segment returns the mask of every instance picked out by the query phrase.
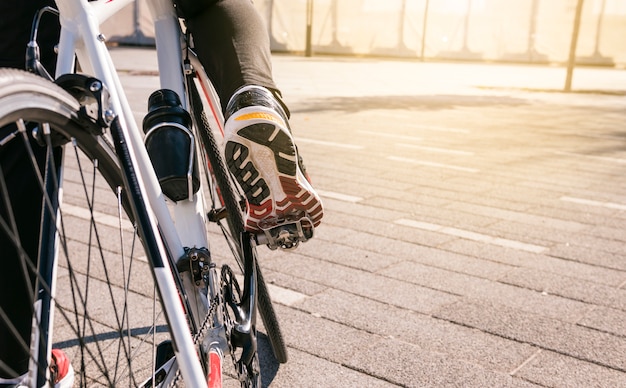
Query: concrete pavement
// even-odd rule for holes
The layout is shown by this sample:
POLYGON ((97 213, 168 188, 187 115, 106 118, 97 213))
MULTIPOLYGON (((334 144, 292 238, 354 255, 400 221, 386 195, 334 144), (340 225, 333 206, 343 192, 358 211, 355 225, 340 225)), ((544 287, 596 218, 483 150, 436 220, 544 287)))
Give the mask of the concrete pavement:
MULTIPOLYGON (((626 82, 625 70, 576 68, 572 94, 561 93, 566 75, 564 68, 487 64, 439 63, 348 58, 275 55, 275 77, 292 111, 292 127, 312 179, 322 195, 327 213, 315 239, 293 252, 261 251, 261 264, 273 295, 290 353, 289 363, 278 366, 267 356, 262 363, 265 384, 275 387, 421 386, 522 387, 626 387, 626 82)), ((117 48, 112 51, 139 121, 144 116, 147 96, 158 87, 153 49, 117 48)))

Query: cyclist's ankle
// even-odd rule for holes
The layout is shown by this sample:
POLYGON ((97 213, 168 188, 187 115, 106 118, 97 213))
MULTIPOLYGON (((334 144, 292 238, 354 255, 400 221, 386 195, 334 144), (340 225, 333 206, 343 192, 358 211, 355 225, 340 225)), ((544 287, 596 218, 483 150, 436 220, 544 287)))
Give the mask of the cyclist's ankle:
POLYGON ((227 106, 225 113, 225 119, 227 122, 229 118, 242 109, 250 107, 259 107, 268 108, 277 114, 284 122, 287 128, 290 129, 288 121, 289 117, 289 111, 280 97, 279 92, 274 92, 267 88, 255 85, 247 85, 238 89, 231 98, 227 106))

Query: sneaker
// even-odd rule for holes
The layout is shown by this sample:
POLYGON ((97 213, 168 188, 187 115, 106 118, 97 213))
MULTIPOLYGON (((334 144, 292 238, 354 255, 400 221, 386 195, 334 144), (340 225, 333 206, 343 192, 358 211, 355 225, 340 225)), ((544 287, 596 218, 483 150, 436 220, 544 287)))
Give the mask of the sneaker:
POLYGON ((74 371, 69 359, 63 351, 59 349, 52 349, 52 361, 50 366, 51 378, 54 384, 54 388, 70 388, 73 386, 74 378, 74 371))
MULTIPOLYGON (((66 354, 61 349, 53 349, 50 365, 50 379, 54 384, 54 388, 72 388, 74 381, 74 370, 66 354)), ((27 375, 22 376, 12 380, 0 379, 0 388, 29 388, 27 375)))
POLYGON ((282 220, 297 218, 304 216, 309 218, 315 228, 320 224, 323 213, 321 199, 312 187, 302 167, 295 143, 290 131, 286 115, 269 90, 258 86, 246 86, 238 91, 229 102, 225 127, 225 154, 228 167, 245 193, 248 203, 248 213, 246 219, 246 230, 253 232, 261 232, 263 226, 280 224, 282 220))

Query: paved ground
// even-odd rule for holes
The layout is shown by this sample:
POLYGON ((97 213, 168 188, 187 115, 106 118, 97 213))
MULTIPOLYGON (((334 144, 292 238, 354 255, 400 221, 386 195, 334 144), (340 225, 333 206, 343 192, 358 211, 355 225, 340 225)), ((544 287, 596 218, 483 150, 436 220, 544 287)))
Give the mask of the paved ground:
MULTIPOLYGON (((290 352, 290 362, 279 367, 267 359, 263 364, 264 382, 273 387, 495 386, 626 387, 626 70, 576 69, 573 94, 564 94, 565 70, 561 68, 488 64, 432 63, 350 58, 274 56, 275 76, 292 111, 294 132, 311 175, 325 202, 326 215, 315 240, 290 253, 262 252, 262 266, 274 296, 290 352)), ((152 50, 117 49, 112 52, 121 69, 139 120, 145 113, 146 98, 156 85, 154 54, 152 50)))

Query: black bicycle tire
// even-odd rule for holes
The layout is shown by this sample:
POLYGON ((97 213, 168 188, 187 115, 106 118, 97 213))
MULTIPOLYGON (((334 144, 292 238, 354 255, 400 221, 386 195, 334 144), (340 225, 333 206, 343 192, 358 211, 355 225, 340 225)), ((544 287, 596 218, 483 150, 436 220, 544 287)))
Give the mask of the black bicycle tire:
MULTIPOLYGON (((203 145, 212 168, 212 172, 220 188, 222 197, 227 211, 227 222, 232 236, 237 239, 238 246, 242 246, 238 236, 244 235, 244 222, 241 205, 241 197, 233 182, 222 155, 223 151, 216 140, 213 132, 209 127, 206 115, 202 109, 194 109, 203 106, 200 95, 193 81, 188 82, 191 96, 190 100, 194 121, 198 127, 203 145)), ((258 298, 258 310, 266 330, 274 356, 279 363, 286 363, 288 359, 287 348, 274 307, 256 256, 255 261, 257 276, 258 298)), ((239 262, 239 266, 243 268, 243 263, 239 262)))
POLYGON ((278 319, 269 294, 266 283, 262 275, 260 267, 257 261, 256 265, 257 269, 258 303, 259 311, 269 339, 274 355, 274 356, 279 363, 286 363, 288 360, 288 356, 286 344, 280 328, 278 319))
MULTIPOLYGON (((56 124, 54 128, 61 128, 65 130, 64 136, 75 138, 77 144, 83 145, 90 142, 91 135, 81 130, 75 130, 78 119, 77 113, 80 107, 79 103, 66 91, 44 79, 23 71, 14 69, 0 69, 0 101, 5 102, 20 99, 20 107, 6 108, 10 103, 3 106, 5 110, 0 116, 0 127, 10 123, 25 116, 30 120, 39 120, 56 124)), ((91 158, 96 158, 101 161, 100 166, 107 176, 106 181, 113 183, 116 169, 119 173, 119 168, 115 164, 114 154, 107 152, 107 144, 93 142, 92 145, 86 147, 85 153, 91 158)), ((43 336, 41 346, 46 347, 44 341, 49 341, 43 336)), ((47 360, 43 360, 43 365, 47 365, 47 360)), ((39 354, 44 352, 40 350, 35 352, 39 354)))
MULTIPOLYGON (((107 183, 112 191, 123 186, 123 177, 113 145, 98 130, 97 126, 88 124, 85 119, 79 116, 80 105, 72 95, 60 87, 41 77, 17 69, 0 69, 0 100, 8 106, 0 107, 0 127, 24 116, 33 121, 53 123, 55 131, 67 139, 71 139, 90 160, 98 159, 97 170, 107 183)), ((133 222, 134 218, 129 206, 129 200, 125 198, 122 205, 129 220, 133 222)), ((157 230, 148 233, 158 234, 157 230)))
MULTIPOLYGON (((59 102, 58 110, 55 113, 67 120, 68 124, 73 122, 78 123, 77 112, 80 106, 76 99, 64 90, 56 85, 42 78, 21 70, 5 68, 7 69, 0 69, 0 74, 3 79, 10 80, 3 84, 1 89, 2 93, 13 93, 17 92, 38 94, 40 98, 45 98, 59 102), (8 89, 4 86, 11 84, 14 88, 8 89)), ((116 184, 112 182, 121 181, 120 169, 112 146, 102 137, 100 141, 87 131, 83 131, 82 127, 78 126, 82 129, 72 133, 81 145, 87 145, 84 151, 90 157, 94 157, 96 153, 103 156, 105 161, 99 168, 105 179, 110 185, 116 184), (92 150, 96 150, 91 154, 87 153, 92 150)), ((31 108, 28 106, 24 106, 20 109, 23 111, 31 108)), ((19 117, 19 111, 15 111, 14 115, 19 117)), ((0 98, 5 95, 0 93, 0 98)), ((70 136, 67 132, 64 136, 70 136)))

